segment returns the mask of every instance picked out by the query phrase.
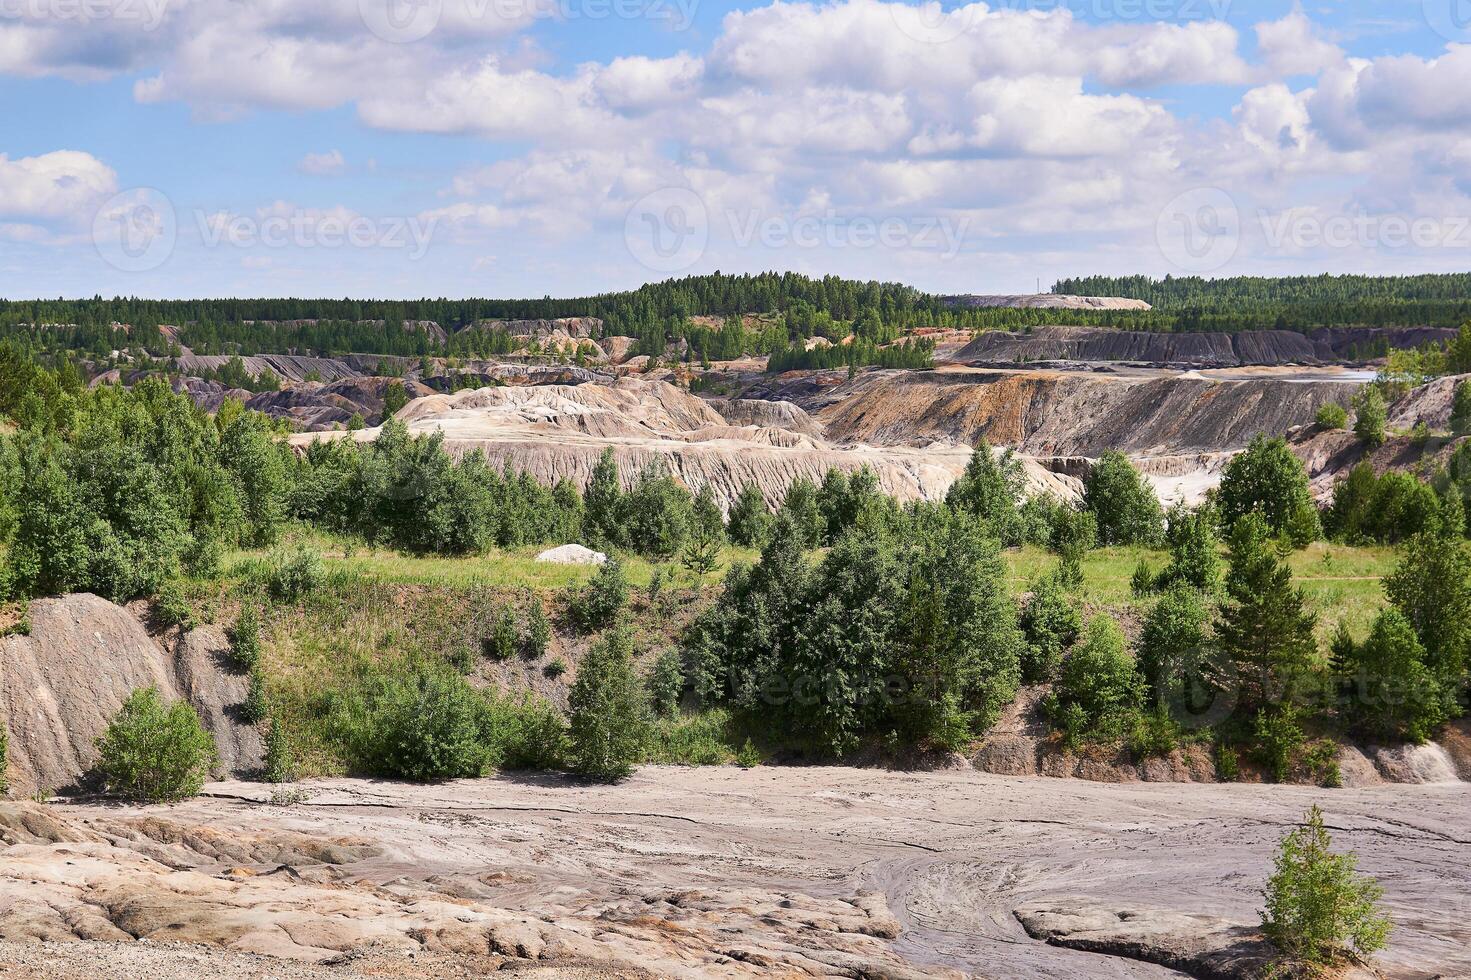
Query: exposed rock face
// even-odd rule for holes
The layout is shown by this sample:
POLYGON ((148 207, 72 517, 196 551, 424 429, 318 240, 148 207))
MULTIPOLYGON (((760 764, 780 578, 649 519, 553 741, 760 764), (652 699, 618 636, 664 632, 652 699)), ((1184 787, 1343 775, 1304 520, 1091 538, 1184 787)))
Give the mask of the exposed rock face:
POLYGON ((86 594, 34 601, 30 607, 31 634, 0 639, 0 698, 9 732, 9 777, 17 796, 73 788, 96 761, 95 743, 128 696, 136 689, 153 686, 169 701, 185 699, 194 705, 214 734, 225 771, 242 772, 259 767, 262 752, 257 734, 234 723, 230 709, 245 698, 245 679, 228 674, 222 652, 227 645, 218 630, 208 627, 182 638, 173 654, 154 640, 131 613, 99 597, 86 594))
POLYGON ((945 297, 952 305, 968 308, 1016 308, 1039 309, 1106 310, 1151 310, 1151 305, 1141 300, 1125 298, 1063 295, 1043 293, 1039 294, 999 295, 962 295, 945 297))
POLYGON ((570 317, 568 318, 516 320, 512 319, 486 319, 467 326, 463 330, 493 330, 506 332, 513 336, 543 339, 560 332, 573 339, 587 339, 597 336, 602 332, 603 320, 592 317, 570 317))
POLYGON ((818 437, 823 435, 822 426, 804 410, 792 402, 777 400, 773 401, 754 399, 712 399, 710 403, 725 420, 734 426, 750 426, 760 428, 778 428, 804 435, 818 437))
POLYGON ((1322 403, 1347 401, 1360 386, 1347 382, 1297 383, 1280 379, 1216 381, 1198 377, 1126 378, 1050 372, 871 372, 825 393, 815 413, 830 440, 881 446, 916 445, 939 441, 974 444, 982 438, 1032 456, 1096 456, 1112 448, 1136 455, 1175 455, 1243 449, 1257 432, 1280 434, 1295 426, 1310 424, 1322 403))
POLYGON ((1051 362, 1116 362, 1187 368, 1229 368, 1245 366, 1318 365, 1368 357, 1378 344, 1407 349, 1455 335, 1453 330, 1389 330, 1369 328, 1324 328, 1308 334, 1277 330, 1255 330, 1236 332, 1153 332, 1084 327, 1045 326, 1026 333, 985 331, 949 359, 979 366, 1014 366, 1024 363, 1051 362))
POLYGON ((433 392, 448 393, 457 387, 464 388, 467 382, 475 383, 476 388, 499 384, 511 386, 572 385, 592 383, 607 384, 614 380, 613 376, 570 365, 490 364, 483 366, 462 369, 452 374, 436 375, 423 380, 423 385, 433 392))
MULTIPOLYGON (((710 404, 666 382, 626 378, 609 385, 503 387, 421 398, 399 413, 412 432, 443 432, 447 450, 458 455, 480 449, 497 465, 509 464, 548 485, 564 478, 585 487, 604 448, 612 448, 626 486, 649 464, 662 465, 693 491, 709 484, 719 505, 729 508, 747 482, 755 483, 771 507, 779 506, 792 482, 801 476, 819 483, 830 467, 851 473, 866 465, 876 472, 881 488, 902 500, 939 498, 962 472, 971 454, 968 447, 953 443, 915 448, 923 439, 909 446, 877 449, 863 446, 840 446, 783 428, 730 425, 710 404)), ((1077 483, 1027 461, 1027 475, 1037 490, 1070 500, 1077 496, 1077 483)), ((372 440, 377 430, 366 430, 353 437, 372 440)), ((321 435, 293 436, 298 444, 321 435)))
MULTIPOLYGON (((1096 901, 1080 900, 1025 906, 1014 912, 1030 936, 1055 945, 1130 958, 1156 964, 1202 980, 1261 980, 1282 974, 1274 972, 1275 950, 1256 927, 1212 916, 1162 909, 1102 905, 1096 901)), ((1368 969, 1351 968, 1333 975, 1341 980, 1374 980, 1376 974, 1368 969)))
MULTIPOLYGON (((358 376, 358 372, 339 359, 277 354, 240 357, 245 371, 252 376, 258 376, 268 370, 287 381, 304 381, 313 373, 323 381, 335 381, 358 376)), ((232 359, 227 356, 186 354, 177 358, 178 369, 185 374, 218 370, 232 359)))
POLYGON ((410 400, 431 394, 434 390, 416 381, 369 377, 360 377, 325 384, 303 383, 274 392, 264 392, 251 396, 246 402, 246 407, 279 418, 289 418, 308 431, 320 431, 347 424, 354 415, 360 415, 368 422, 382 420, 388 387, 401 384, 410 400))

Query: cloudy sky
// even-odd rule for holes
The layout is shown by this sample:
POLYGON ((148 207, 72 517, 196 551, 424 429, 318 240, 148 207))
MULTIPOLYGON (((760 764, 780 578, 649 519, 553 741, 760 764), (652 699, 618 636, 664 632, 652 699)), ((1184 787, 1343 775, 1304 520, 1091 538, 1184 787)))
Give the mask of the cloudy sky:
POLYGON ((0 0, 0 297, 107 295, 514 296, 589 294, 688 272, 782 270, 901 280, 938 292, 1028 291, 1067 275, 1446 271, 1471 269, 1471 0, 1006 0, 968 5, 860 0, 819 3, 647 0, 0 0))

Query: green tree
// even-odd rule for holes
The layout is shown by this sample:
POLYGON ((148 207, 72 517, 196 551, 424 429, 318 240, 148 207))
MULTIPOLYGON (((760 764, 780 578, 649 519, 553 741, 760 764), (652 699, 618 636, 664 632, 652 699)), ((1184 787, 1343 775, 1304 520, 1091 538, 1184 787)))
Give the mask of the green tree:
POLYGON ((1219 516, 1223 527, 1230 528, 1241 518, 1249 514, 1260 514, 1272 535, 1289 538, 1296 547, 1303 547, 1320 535, 1319 525, 1304 466, 1281 438, 1269 439, 1258 433, 1246 450, 1233 457, 1227 466, 1218 493, 1219 516))
POLYGON ((681 658, 677 650, 666 650, 657 657, 647 680, 647 684, 650 707, 655 715, 661 718, 673 718, 678 714, 680 699, 684 684, 684 672, 681 658))
POLYGON ((334 735, 348 746, 355 769, 361 773, 420 782, 432 782, 483 775, 493 760, 490 747, 481 736, 486 705, 482 697, 461 677, 450 670, 427 664, 407 664, 401 669, 374 674, 362 688, 334 698, 331 727, 334 735))
POLYGON ((1387 407, 1384 397, 1376 386, 1368 385, 1353 400, 1356 416, 1354 427, 1354 433, 1369 450, 1377 449, 1386 442, 1387 407))
POLYGON ((1205 593, 1214 593, 1220 587, 1222 579, 1222 564, 1219 552, 1220 543, 1216 535, 1214 516, 1202 508, 1190 509, 1181 504, 1172 507, 1169 515, 1167 536, 1170 547, 1171 562, 1154 583, 1155 588, 1164 589, 1181 583, 1205 593))
POLYGON ((383 418, 386 420, 394 417, 410 400, 406 389, 402 382, 395 381, 388 384, 384 393, 384 401, 383 418))
POLYGON ((573 591, 569 601, 569 612, 574 622, 585 632, 593 632, 613 626, 628 604, 628 584, 621 564, 615 557, 609 557, 598 569, 589 583, 582 588, 573 591))
POLYGON ((1471 560, 1462 541, 1423 535, 1409 540, 1403 547, 1398 565, 1384 581, 1384 590, 1391 603, 1404 615, 1424 648, 1426 664, 1443 686, 1452 691, 1460 691, 1465 684, 1468 646, 1471 642, 1471 560))
POLYGON ((1390 739, 1407 739, 1419 743, 1428 741, 1436 728, 1447 720, 1448 707, 1454 704, 1426 663, 1426 654, 1408 620, 1397 609, 1391 608, 1379 613, 1367 641, 1337 652, 1349 674, 1351 724, 1373 737, 1390 739))
POLYGON ((549 648, 552 638, 552 627, 539 597, 532 593, 529 600, 529 611, 527 617, 527 652, 530 657, 537 659, 545 655, 549 648))
POLYGON ((1238 708, 1248 714, 1269 706, 1290 703, 1302 695, 1311 673, 1317 668, 1316 617, 1305 609, 1304 593, 1292 584, 1292 572, 1274 548, 1266 521, 1254 512, 1238 520, 1231 533, 1226 595, 1215 631, 1224 659, 1225 675, 1216 677, 1219 687, 1236 687, 1238 708))
POLYGON ((748 482, 742 488, 730 511, 727 525, 730 541, 744 547, 763 547, 772 527, 772 517, 761 491, 754 483, 748 482))
POLYGON ((1453 434, 1459 437, 1471 434, 1471 381, 1464 380, 1457 383, 1455 388, 1450 423, 1453 434))
POLYGON ((1082 637, 1062 664, 1057 683, 1046 701, 1046 711, 1074 742, 1088 736, 1106 739, 1119 737, 1142 705, 1143 685, 1132 657, 1128 654, 1122 630, 1110 616, 1100 614, 1089 622, 1082 637))
POLYGON ((257 667, 260 661, 261 648, 259 615, 254 605, 246 603, 242 607, 229 634, 232 650, 232 659, 236 668, 247 673, 257 667))
POLYGON ((1030 685, 1051 681, 1065 654, 1078 638, 1082 628, 1082 615, 1072 596, 1050 575, 1036 581, 1020 618, 1020 625, 1027 642, 1021 664, 1022 680, 1030 685))
POLYGON ((1111 450, 1104 453, 1091 470, 1085 482, 1083 506, 1096 517, 1099 543, 1103 546, 1126 545, 1158 546, 1164 539, 1164 514, 1156 494, 1123 453, 1111 450))
POLYGON ((508 603, 498 609, 493 619, 490 632, 483 638, 482 647, 486 655, 494 660, 502 662, 508 661, 514 657, 521 645, 521 638, 514 610, 508 603))
POLYGON ((183 701, 166 706, 155 687, 134 690, 97 743, 99 757, 96 772, 105 791, 129 799, 152 802, 172 802, 196 796, 217 760, 214 742, 192 707, 183 701))
POLYGON ((623 543, 642 554, 667 559, 677 553, 688 535, 692 518, 692 499, 688 491, 676 482, 662 464, 651 464, 640 473, 631 491, 623 496, 617 508, 623 543))
POLYGON ((1178 707, 1186 711, 1193 707, 1193 699, 1204 685, 1210 611, 1201 593, 1186 583, 1178 583, 1164 591, 1151 609, 1141 630, 1138 657, 1140 671, 1162 707, 1178 707))
POLYGON ((623 494, 618 466, 611 448, 606 448, 595 466, 584 496, 583 531, 592 542, 616 546, 623 544, 625 539, 620 522, 621 501, 623 494))
POLYGON ((569 735, 571 769, 579 775, 603 781, 617 781, 631 774, 633 767, 642 757, 647 743, 649 722, 645 691, 633 668, 631 639, 625 631, 613 631, 596 644, 582 660, 569 697, 570 714, 569 735))
POLYGON ((1365 958, 1384 948, 1392 923, 1379 907, 1383 889, 1370 878, 1358 874, 1355 854, 1335 854, 1320 810, 1315 804, 1306 812, 1303 825, 1283 836, 1264 894, 1266 908, 1261 915, 1265 934, 1289 960, 1320 969, 1353 957, 1365 958))
POLYGON ((793 523, 803 547, 810 550, 821 546, 826 526, 820 504, 820 493, 816 484, 804 477, 798 477, 789 486, 779 513, 784 515, 793 523))
POLYGON ((1011 547, 1023 543, 1024 531, 1020 511, 1025 489, 1025 479, 1020 461, 1009 449, 997 456, 984 438, 976 446, 964 472, 947 493, 946 502, 952 507, 974 515, 989 524, 1005 546, 1011 547))

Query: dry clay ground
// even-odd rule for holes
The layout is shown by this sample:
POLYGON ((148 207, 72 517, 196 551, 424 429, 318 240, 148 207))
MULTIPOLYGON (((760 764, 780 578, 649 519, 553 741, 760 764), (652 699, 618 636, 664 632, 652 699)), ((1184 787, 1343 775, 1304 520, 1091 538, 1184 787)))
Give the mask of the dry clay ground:
POLYGON ((1391 977, 1471 977, 1471 784, 1403 785, 1344 790, 1242 785, 1106 784, 957 772, 903 773, 845 768, 646 768, 618 786, 585 786, 550 777, 505 777, 425 788, 345 779, 304 785, 304 801, 283 803, 275 787, 235 782, 210 785, 206 797, 174 807, 124 808, 87 804, 11 805, 0 825, 0 937, 113 940, 115 944, 0 942, 0 976, 261 977, 460 976, 507 966, 539 977, 812 975, 890 977, 966 974, 1003 978, 1125 978, 1181 976, 1167 967, 1042 942, 1031 933, 1082 948, 1137 949, 1203 976, 1237 976, 1255 947, 1229 923, 1253 924, 1275 843, 1312 801, 1323 805, 1337 845, 1358 851, 1364 869, 1380 878, 1397 928, 1379 966, 1391 977), (202 943, 223 949, 172 948, 160 942, 202 943))

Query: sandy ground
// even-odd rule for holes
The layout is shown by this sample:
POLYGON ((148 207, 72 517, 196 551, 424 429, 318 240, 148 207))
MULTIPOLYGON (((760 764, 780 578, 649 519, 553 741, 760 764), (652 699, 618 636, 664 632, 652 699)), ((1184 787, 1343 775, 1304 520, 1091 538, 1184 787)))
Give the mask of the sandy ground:
MULTIPOLYGON (((536 913, 620 897, 640 889, 781 890, 823 898, 881 891, 903 928, 892 948, 912 964, 946 966, 980 976, 1011 978, 1136 978, 1180 975, 1122 958, 1055 948, 1028 938, 1011 913, 1025 903, 1074 897, 1208 914, 1254 924, 1275 843, 1313 801, 1322 805, 1337 846, 1359 852, 1362 868, 1380 879, 1397 926, 1380 964, 1391 977, 1471 976, 1471 785, 1399 786, 1351 790, 1239 785, 1111 784, 1003 777, 968 771, 905 774, 857 768, 762 768, 746 771, 730 768, 647 768, 617 787, 585 786, 550 777, 507 777, 424 788, 347 779, 305 784, 306 802, 269 805, 276 788, 246 783, 212 783, 203 799, 146 812, 180 822, 254 834, 271 829, 381 843, 381 856, 351 865, 354 876, 383 883, 497 871, 496 905, 536 913)), ((132 967, 112 972, 111 957, 139 956, 134 944, 124 947, 90 946, 96 976, 213 976, 229 971, 132 967)), ((70 820, 116 819, 118 809, 77 804, 54 808, 70 820)), ((14 965, 18 948, 0 943, 0 975, 72 975, 61 968, 31 974, 14 965)), ((305 966, 280 976, 319 976, 305 966)), ((243 968, 233 976, 278 975, 243 968)))

